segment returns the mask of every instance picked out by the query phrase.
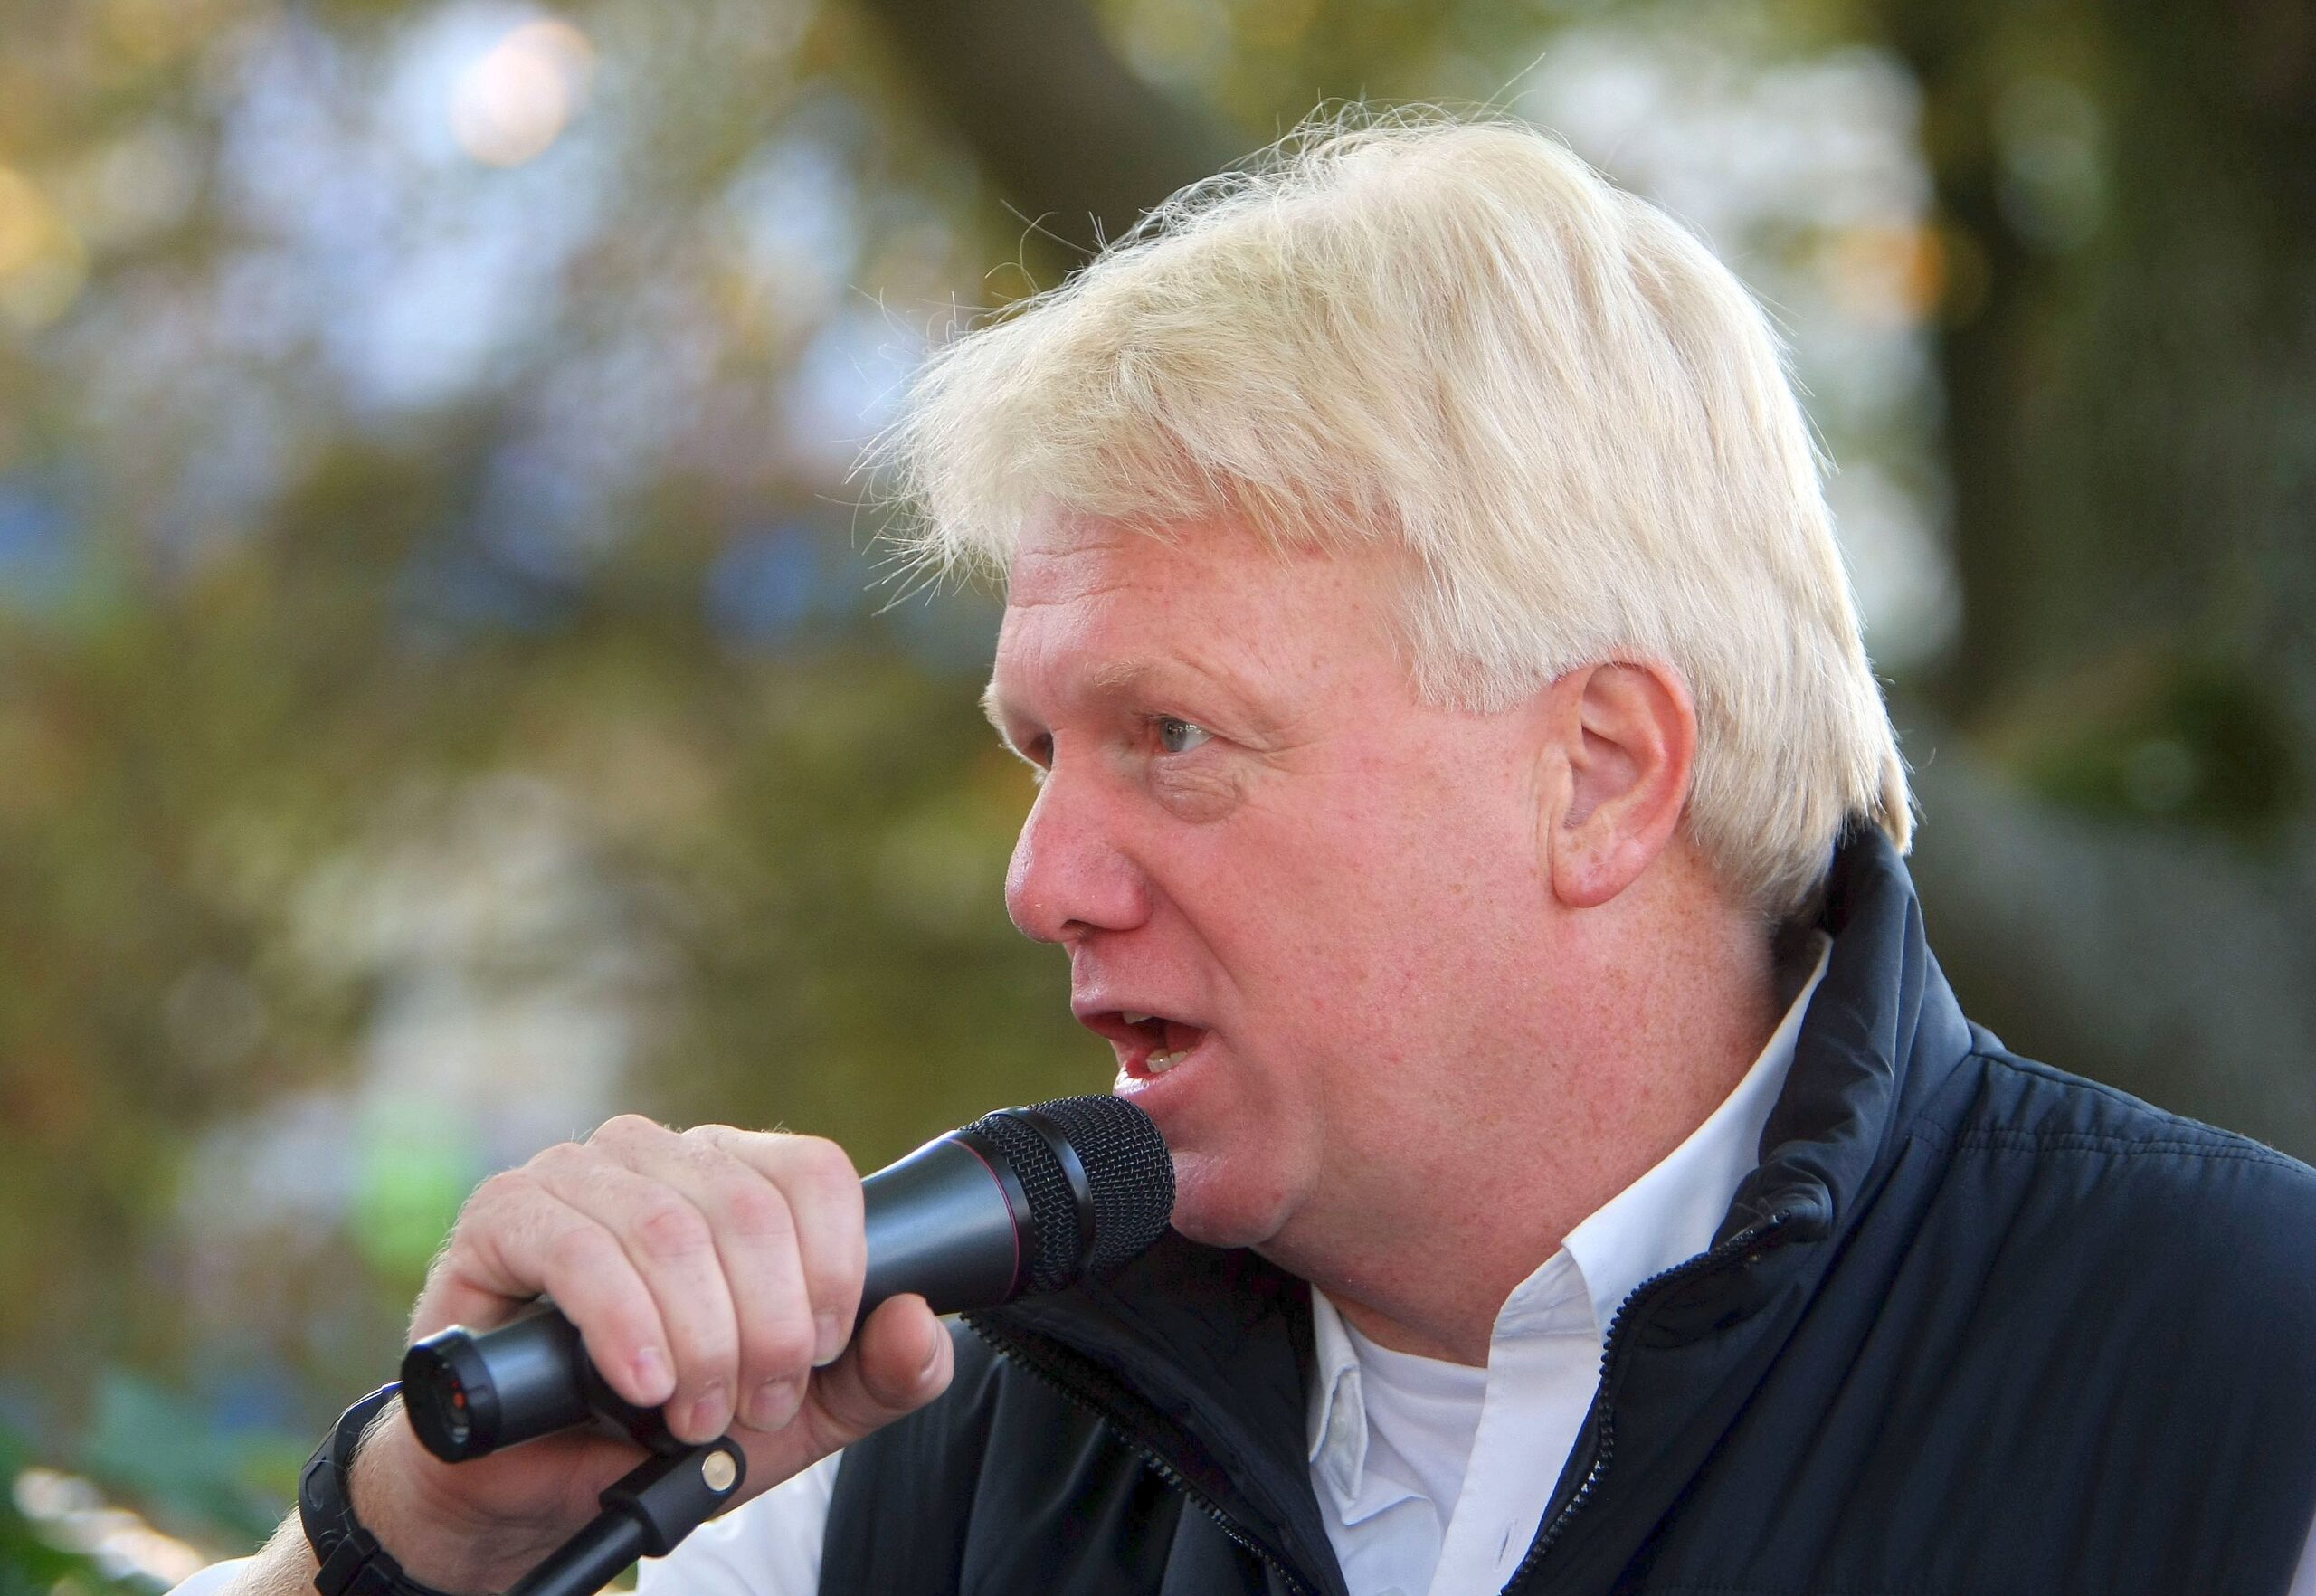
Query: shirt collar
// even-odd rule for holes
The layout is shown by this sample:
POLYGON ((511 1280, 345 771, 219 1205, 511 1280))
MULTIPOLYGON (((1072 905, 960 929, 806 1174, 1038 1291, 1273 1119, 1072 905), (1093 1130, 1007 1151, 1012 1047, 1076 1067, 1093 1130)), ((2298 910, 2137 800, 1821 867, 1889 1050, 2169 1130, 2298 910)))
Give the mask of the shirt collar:
POLYGON ((1324 1476, 1346 1522, 1363 1484, 1368 1436, 1359 1362, 1343 1321, 1332 1301, 1315 1287, 1311 1292, 1315 1368, 1309 1393, 1307 1458, 1324 1476))
MULTIPOLYGON (((1827 967, 1831 941, 1820 933, 1814 968, 1752 1066, 1726 1099, 1673 1152, 1580 1224, 1557 1252, 1512 1292, 1497 1318, 1495 1337, 1587 1330, 1600 1338, 1620 1304, 1639 1284, 1706 1249, 1739 1185, 1758 1164, 1760 1136, 1789 1069, 1803 1016, 1827 967)), ((1363 1502, 1368 1432, 1358 1356, 1338 1309, 1315 1286, 1310 1292, 1315 1359, 1307 1407, 1307 1459, 1324 1477, 1346 1524, 1370 1515, 1391 1502, 1363 1502)))

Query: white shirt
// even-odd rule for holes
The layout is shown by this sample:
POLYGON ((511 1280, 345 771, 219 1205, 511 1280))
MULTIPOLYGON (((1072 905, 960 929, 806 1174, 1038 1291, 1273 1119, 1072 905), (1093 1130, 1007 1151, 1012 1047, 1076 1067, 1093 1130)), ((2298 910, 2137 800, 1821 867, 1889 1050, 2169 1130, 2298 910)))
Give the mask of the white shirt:
MULTIPOLYGON (((1497 1316, 1484 1370, 1381 1348, 1350 1326, 1320 1291, 1313 1290, 1316 1370, 1308 1409, 1309 1458, 1315 1491, 1351 1596, 1468 1596, 1501 1590, 1526 1553, 1596 1391, 1607 1329, 1622 1300, 1643 1281, 1706 1249, 1740 1183, 1757 1164, 1760 1134, 1785 1081, 1803 1013, 1827 964, 1821 945, 1817 967, 1758 1059, 1728 1098, 1679 1147, 1578 1226, 1557 1253, 1514 1289, 1497 1316)), ((698 1530, 667 1557, 640 1563, 638 1596, 816 1596, 826 1522, 840 1452, 698 1530)), ((170 1596, 214 1596, 242 1565, 238 1560, 211 1566, 179 1584, 170 1596)), ((2311 1534, 2286 1596, 2316 1596, 2316 1524, 2311 1534)))

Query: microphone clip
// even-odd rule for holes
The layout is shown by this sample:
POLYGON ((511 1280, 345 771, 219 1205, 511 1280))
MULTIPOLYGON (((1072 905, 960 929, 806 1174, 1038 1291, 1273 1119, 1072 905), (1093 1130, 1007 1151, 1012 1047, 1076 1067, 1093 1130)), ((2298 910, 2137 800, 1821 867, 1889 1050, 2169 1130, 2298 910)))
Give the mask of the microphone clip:
POLYGON ((663 1556, 728 1502, 745 1479, 746 1459, 741 1447, 727 1436, 677 1452, 655 1453, 599 1495, 601 1513, 512 1587, 506 1596, 593 1596, 639 1556, 663 1556))

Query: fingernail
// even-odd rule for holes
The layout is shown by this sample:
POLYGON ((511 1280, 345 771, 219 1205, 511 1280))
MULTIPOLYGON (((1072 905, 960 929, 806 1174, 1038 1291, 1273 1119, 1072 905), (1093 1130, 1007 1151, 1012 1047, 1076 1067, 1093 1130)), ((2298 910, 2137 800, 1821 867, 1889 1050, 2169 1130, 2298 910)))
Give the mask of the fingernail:
POLYGON ((721 1382, 715 1382, 707 1387, 690 1406, 688 1430, 696 1440, 713 1439, 723 1432, 729 1416, 721 1382))
POLYGON ((673 1376, 665 1354, 656 1348, 648 1346, 636 1354, 631 1363, 632 1378, 641 1393, 641 1401, 647 1406, 663 1403, 672 1396, 673 1376))
POLYGON ((947 1339, 945 1332, 935 1335, 929 1356, 919 1372, 917 1379, 919 1384, 928 1383, 934 1377, 939 1363, 944 1344, 947 1339))
POLYGON ((749 1403, 749 1423, 758 1430, 776 1430, 783 1427, 793 1419, 800 1404, 800 1389, 797 1382, 788 1379, 775 1379, 765 1382, 757 1388, 749 1403))
POLYGON ((831 1311, 815 1314, 816 1339, 815 1367, 826 1366, 840 1356, 848 1339, 843 1326, 838 1316, 831 1311))

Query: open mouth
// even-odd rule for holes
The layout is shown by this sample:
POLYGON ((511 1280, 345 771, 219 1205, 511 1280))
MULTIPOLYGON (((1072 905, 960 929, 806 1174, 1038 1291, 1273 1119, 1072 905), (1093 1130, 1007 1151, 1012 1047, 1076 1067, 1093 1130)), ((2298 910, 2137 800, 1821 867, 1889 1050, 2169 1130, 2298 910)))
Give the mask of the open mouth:
POLYGON ((1125 1011, 1107 1011, 1082 1016, 1082 1023, 1111 1040, 1117 1051, 1122 1071, 1135 1078, 1152 1078, 1167 1073, 1192 1053, 1208 1034, 1206 1029, 1161 1014, 1125 1011))

